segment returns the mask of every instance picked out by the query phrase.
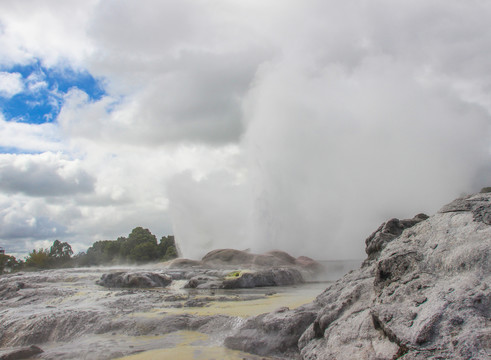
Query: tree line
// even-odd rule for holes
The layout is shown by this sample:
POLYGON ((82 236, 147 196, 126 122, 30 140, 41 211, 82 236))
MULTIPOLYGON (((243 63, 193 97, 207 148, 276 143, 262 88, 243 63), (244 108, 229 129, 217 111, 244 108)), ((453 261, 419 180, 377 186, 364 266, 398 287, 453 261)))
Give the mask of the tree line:
POLYGON ((70 244, 56 240, 49 249, 33 249, 24 260, 18 260, 14 257, 9 255, 0 254, 0 275, 7 271, 18 271, 22 269, 28 269, 36 270, 57 268, 64 267, 75 267, 101 265, 113 265, 125 263, 138 264, 149 262, 165 261, 177 258, 178 254, 174 237, 171 235, 162 237, 158 243, 156 236, 152 234, 149 230, 141 227, 135 227, 127 237, 120 237, 116 240, 105 240, 97 241, 90 246, 86 252, 82 252, 73 256, 73 251, 70 244))

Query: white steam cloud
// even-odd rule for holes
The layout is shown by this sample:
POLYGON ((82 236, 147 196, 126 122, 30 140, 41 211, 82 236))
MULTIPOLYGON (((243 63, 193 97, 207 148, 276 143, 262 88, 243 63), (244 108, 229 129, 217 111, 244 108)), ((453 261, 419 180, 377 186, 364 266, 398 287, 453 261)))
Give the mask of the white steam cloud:
MULTIPOLYGON (((288 39, 282 38, 284 54, 259 67, 243 105, 245 130, 241 145, 246 158, 247 176, 239 180, 240 185, 224 186, 226 182, 237 181, 214 173, 203 181, 177 180, 179 187, 171 187, 171 210, 177 238, 181 240, 185 255, 196 256, 217 247, 251 248, 256 251, 282 249, 297 255, 303 254, 322 259, 363 258, 364 238, 388 217, 411 217, 419 212, 433 213, 446 202, 464 192, 476 191, 489 180, 490 152, 490 111, 483 82, 491 84, 484 62, 490 55, 489 45, 483 52, 486 25, 478 10, 462 9, 455 1, 439 13, 437 8, 419 3, 398 8, 385 1, 355 10, 350 6, 339 8, 335 14, 326 12, 322 21, 312 13, 313 24, 302 27, 288 39), (457 39, 449 38, 449 34, 459 35, 457 39), (468 57, 459 54, 464 48, 468 57)), ((296 14, 285 20, 298 20, 296 14)))

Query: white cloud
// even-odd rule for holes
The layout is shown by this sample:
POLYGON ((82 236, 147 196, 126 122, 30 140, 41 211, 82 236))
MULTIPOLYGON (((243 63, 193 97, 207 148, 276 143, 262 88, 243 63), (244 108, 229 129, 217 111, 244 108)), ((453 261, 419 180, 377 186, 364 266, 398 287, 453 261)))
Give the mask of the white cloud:
POLYGON ((40 71, 38 71, 30 74, 27 78, 27 86, 29 91, 33 93, 36 93, 47 88, 49 84, 45 81, 46 75, 40 71))
POLYGON ((99 1, 95 0, 80 1, 70 0, 61 2, 54 0, 43 1, 29 0, 19 2, 15 0, 5 0, 0 3, 0 42, 2 49, 0 57, 0 64, 4 65, 23 64, 29 63, 37 58, 41 58, 45 66, 53 66, 67 61, 73 66, 81 66, 84 60, 92 51, 91 43, 86 35, 86 25, 92 13, 91 11, 99 1))
POLYGON ((63 146, 58 127, 54 123, 32 124, 24 123, 16 121, 6 121, 0 113, 0 146, 4 148, 10 148, 19 151, 35 152, 54 151, 62 150, 63 146))
POLYGON ((33 249, 35 243, 38 248, 47 246, 50 240, 60 239, 67 236, 66 225, 61 223, 68 219, 58 215, 70 213, 55 210, 62 210, 62 207, 55 205, 46 203, 43 199, 26 197, 22 195, 10 195, 6 196, 0 194, 0 237, 3 246, 8 254, 15 254, 21 257, 27 255, 27 252, 33 249))
POLYGON ((23 91, 24 85, 22 78, 22 74, 18 73, 0 72, 0 97, 4 97, 9 98, 23 91))
POLYGON ((55 154, 51 153, 44 153, 39 155, 21 154, 16 155, 8 154, 0 154, 0 191, 7 193, 21 193, 29 196, 38 197, 65 196, 71 196, 81 193, 89 193, 93 191, 94 187, 94 179, 85 171, 81 168, 78 160, 68 160, 59 153, 55 154))

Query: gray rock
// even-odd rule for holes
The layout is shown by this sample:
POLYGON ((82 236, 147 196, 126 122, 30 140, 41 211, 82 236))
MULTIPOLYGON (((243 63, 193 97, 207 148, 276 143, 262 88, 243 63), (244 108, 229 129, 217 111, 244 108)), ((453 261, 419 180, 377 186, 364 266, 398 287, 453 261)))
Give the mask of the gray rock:
POLYGON ((192 277, 184 286, 184 288, 209 289, 227 289, 250 288, 272 286, 282 286, 298 284, 304 282, 302 275, 298 269, 292 268, 249 269, 230 272, 223 272, 215 273, 209 272, 203 275, 197 275, 192 277))
POLYGON ((116 288, 124 287, 141 288, 145 288, 164 287, 170 284, 173 281, 169 275, 152 272, 115 272, 111 273, 103 274, 97 284, 105 287, 116 288))
POLYGON ((55 340, 60 341, 67 340, 93 330, 97 322, 101 320, 101 316, 95 312, 91 311, 73 311, 67 312, 54 310, 53 312, 36 314, 31 315, 27 319, 23 318, 19 319, 5 319, 0 325, 0 347, 5 346, 27 346, 33 344, 42 344, 46 342, 55 340))
POLYGON ((429 218, 426 214, 419 214, 410 219, 401 220, 394 218, 384 223, 373 233, 365 240, 366 247, 365 250, 368 256, 367 260, 365 262, 365 266, 372 260, 377 258, 380 253, 389 242, 401 235, 404 230, 412 227, 418 223, 429 218))
POLYGON ((225 344, 231 348, 242 349, 262 355, 299 356, 303 359, 415 359, 488 359, 491 352, 491 292, 490 288, 491 272, 490 262, 491 232, 489 217, 491 202, 491 193, 483 193, 456 200, 429 218, 419 215, 409 221, 393 219, 383 224, 366 241, 368 258, 360 269, 349 273, 328 288, 311 304, 299 309, 288 311, 288 317, 273 313, 250 319, 236 333, 226 339, 225 344), (266 331, 268 321, 274 329, 290 329, 298 324, 307 325, 296 346, 293 341, 297 334, 284 343, 279 342, 274 331, 266 331))
POLYGON ((475 221, 483 222, 488 225, 491 225, 491 214, 490 205, 489 192, 466 196, 465 197, 457 199, 450 203, 444 206, 439 212, 441 213, 464 212, 471 212, 475 221))
POLYGON ((184 288, 210 289, 214 289, 221 288, 222 286, 222 281, 220 278, 212 276, 202 275, 192 277, 185 285, 184 288))
POLYGON ((248 319, 236 334, 230 336, 225 339, 225 345, 230 348, 260 355, 279 355, 283 357, 288 356, 290 359, 298 357, 297 343, 300 336, 315 318, 315 311, 309 308, 303 308, 292 311, 285 307, 279 309, 272 313, 259 315, 248 319))
POLYGON ((166 272, 173 271, 173 275, 169 273, 173 280, 182 279, 188 280, 184 287, 199 289, 225 289, 291 285, 301 283, 308 279, 312 279, 325 271, 322 265, 310 258, 303 256, 295 258, 285 252, 276 250, 263 254, 256 254, 234 249, 218 249, 210 252, 203 257, 201 261, 178 259, 173 260, 166 265, 166 272), (235 277, 228 276, 234 272, 238 275, 235 277), (181 270, 178 277, 174 273, 181 270))
POLYGON ((18 296, 18 291, 25 288, 25 284, 24 283, 19 281, 14 281, 16 282, 10 282, 12 283, 6 282, 0 283, 0 298, 5 299, 7 299, 18 296))

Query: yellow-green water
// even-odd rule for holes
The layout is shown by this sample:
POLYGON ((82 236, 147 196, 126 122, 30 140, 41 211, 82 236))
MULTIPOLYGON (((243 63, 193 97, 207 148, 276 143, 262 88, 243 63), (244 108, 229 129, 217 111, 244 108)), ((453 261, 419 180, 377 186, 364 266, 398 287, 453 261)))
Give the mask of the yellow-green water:
POLYGON ((173 359, 192 360, 190 359, 203 360, 218 360, 222 359, 239 360, 247 359, 248 360, 260 360, 269 358, 257 356, 242 352, 228 349, 220 346, 212 345, 207 346, 205 343, 210 338, 206 335, 198 332, 188 331, 180 331, 166 336, 178 337, 178 340, 174 347, 153 350, 147 351, 132 355, 119 358, 119 360, 150 360, 173 359))
MULTIPOLYGON (((161 307, 156 307, 147 312, 143 312, 133 313, 132 316, 153 317, 164 316, 168 314, 181 314, 185 313, 204 316, 217 314, 242 317, 243 318, 254 316, 264 313, 273 311, 280 307, 286 307, 293 309, 313 301, 316 296, 320 294, 325 285, 316 285, 314 286, 302 286, 301 289, 293 287, 272 295, 253 300, 236 301, 232 300, 228 301, 212 301, 202 307, 190 307, 172 308, 166 307, 163 303, 161 307)), ((199 299, 198 295, 195 299, 199 299)))
MULTIPOLYGON (((325 284, 315 284, 310 286, 294 287, 284 289, 276 294, 253 300, 243 301, 211 301, 207 306, 201 307, 168 308, 156 307, 147 312, 132 313, 133 317, 158 317, 165 321, 165 316, 172 314, 178 314, 187 313, 202 316, 220 314, 245 318, 273 311, 281 307, 288 307, 292 309, 311 302, 325 287, 325 284)), ((229 360, 261 360, 270 358, 262 356, 258 356, 238 351, 231 350, 219 345, 208 343, 209 336, 198 332, 186 331, 180 331, 169 335, 174 336, 178 334, 179 340, 169 347, 147 351, 121 358, 120 360, 184 359, 209 360, 231 359, 229 360)), ((168 339, 163 339, 163 343, 169 343, 168 339)))

